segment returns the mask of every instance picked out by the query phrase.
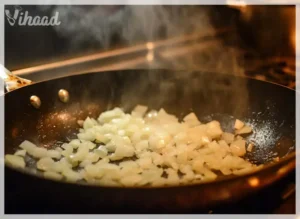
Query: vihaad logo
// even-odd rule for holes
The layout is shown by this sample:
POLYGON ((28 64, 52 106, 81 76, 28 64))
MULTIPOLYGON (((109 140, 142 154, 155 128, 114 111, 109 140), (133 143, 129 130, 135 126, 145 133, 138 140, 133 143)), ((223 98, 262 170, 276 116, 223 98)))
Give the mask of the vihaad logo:
POLYGON ((5 9, 5 14, 8 21, 11 26, 17 25, 22 26, 27 26, 25 25, 32 26, 57 26, 61 24, 61 20, 60 22, 58 18, 59 16, 59 12, 55 12, 55 13, 52 17, 44 16, 43 17, 39 16, 30 16, 28 11, 23 11, 23 10, 20 6, 16 6, 14 10, 13 16, 10 12, 10 10, 5 9))

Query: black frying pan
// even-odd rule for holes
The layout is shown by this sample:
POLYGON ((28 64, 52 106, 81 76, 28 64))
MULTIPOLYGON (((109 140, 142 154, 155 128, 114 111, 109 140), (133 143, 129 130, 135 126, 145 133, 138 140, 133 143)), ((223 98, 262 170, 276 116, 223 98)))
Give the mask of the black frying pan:
POLYGON ((110 109, 115 106, 121 106, 127 111, 131 110, 136 104, 144 104, 154 109, 162 107, 168 112, 175 114, 180 118, 193 110, 203 122, 215 119, 220 121, 224 129, 230 131, 236 117, 246 121, 254 127, 255 133, 246 138, 255 142, 255 148, 252 153, 246 155, 252 162, 267 165, 258 172, 242 176, 221 177, 214 182, 186 186, 158 188, 123 188, 105 187, 59 182, 44 179, 36 174, 31 172, 16 170, 5 166, 5 213, 105 213, 128 212, 134 213, 149 212, 155 213, 162 212, 183 212, 193 209, 207 209, 218 204, 238 200, 251 193, 274 183, 294 169, 295 165, 295 91, 281 86, 251 79, 218 74, 197 72, 177 72, 165 70, 125 70, 77 75, 33 84, 5 94, 5 153, 13 153, 21 142, 26 139, 31 141, 43 147, 53 147, 57 141, 65 141, 74 137, 79 128, 77 121, 88 116, 97 117, 103 111, 110 109), (70 94, 70 100, 67 104, 59 101, 57 93, 61 89, 67 89, 70 94), (39 110, 31 106, 29 99, 32 94, 40 97, 42 104, 39 110), (280 157, 280 162, 273 162, 274 157, 280 157))

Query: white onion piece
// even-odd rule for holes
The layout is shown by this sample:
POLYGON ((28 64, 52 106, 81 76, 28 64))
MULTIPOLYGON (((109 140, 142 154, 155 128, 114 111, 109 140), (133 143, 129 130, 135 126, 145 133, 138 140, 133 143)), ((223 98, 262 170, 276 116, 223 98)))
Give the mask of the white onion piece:
POLYGON ((94 134, 95 133, 89 132, 85 132, 77 134, 78 139, 83 140, 90 141, 94 141, 96 138, 94 134))
POLYGON ((49 171, 53 170, 54 164, 55 163, 54 160, 53 160, 49 157, 43 157, 45 158, 41 158, 37 163, 37 165, 36 163, 38 169, 41 170, 45 171, 49 171))
POLYGON ((102 177, 100 181, 99 180, 99 185, 104 186, 112 187, 113 186, 120 186, 122 185, 118 182, 114 180, 109 177, 102 177))
POLYGON ((173 123, 173 122, 176 123, 178 122, 178 118, 177 118, 173 115, 166 113, 166 111, 162 108, 161 108, 158 113, 157 115, 157 119, 158 119, 160 124, 173 123))
POLYGON ((234 134, 230 133, 228 133, 224 132, 222 135, 222 139, 226 141, 227 144, 229 144, 233 142, 234 140, 234 134))
POLYGON ((61 154, 62 155, 65 157, 69 157, 73 152, 73 148, 72 145, 68 144, 64 145, 65 150, 62 151, 61 154))
POLYGON ((107 156, 108 152, 105 146, 100 146, 95 150, 93 151, 101 158, 103 158, 107 156))
POLYGON ((228 144, 225 140, 222 140, 218 141, 218 142, 220 146, 220 150, 225 150, 226 152, 230 152, 230 148, 228 144))
POLYGON ((153 151, 158 152, 162 150, 162 148, 163 148, 170 142, 171 138, 169 134, 165 132, 159 132, 161 133, 154 134, 150 136, 149 141, 149 148, 153 151))
POLYGON ((167 179, 160 177, 158 178, 153 181, 152 181, 151 185, 154 187, 161 187, 166 185, 167 179))
POLYGON ((204 167, 204 160, 202 160, 198 158, 198 159, 193 161, 192 168, 192 169, 198 173, 202 173, 201 172, 204 167))
POLYGON ((139 185, 144 185, 150 183, 155 182, 160 179, 163 173, 163 169, 161 168, 153 168, 151 169, 143 170, 142 174, 141 172, 142 179, 139 183, 139 185))
POLYGON ((14 155, 18 156, 25 157, 26 153, 26 150, 19 150, 15 152, 14 155))
POLYGON ((135 146, 136 153, 139 153, 148 149, 149 147, 149 142, 147 140, 143 140, 139 142, 135 145, 135 146))
POLYGON ((248 153, 249 152, 252 152, 254 145, 251 143, 250 143, 247 148, 248 153))
POLYGON ((132 175, 130 175, 122 178, 120 181, 123 185, 128 186, 133 186, 139 183, 142 179, 142 177, 140 175, 136 174, 132 175))
POLYGON ((93 163, 97 162, 98 161, 100 157, 97 153, 90 152, 86 155, 85 159, 91 161, 93 163))
POLYGON ((8 155, 10 154, 6 155, 5 156, 5 162, 14 167, 19 168, 25 168, 25 162, 23 158, 24 157, 13 155, 8 155))
POLYGON ((93 127, 93 126, 97 125, 97 122, 96 121, 91 119, 92 118, 87 117, 83 124, 83 128, 86 130, 93 127))
POLYGON ((177 144, 186 144, 188 141, 187 137, 188 137, 186 132, 180 132, 176 134, 174 138, 174 140, 176 143, 177 144))
POLYGON ((56 158, 54 159, 59 159, 61 156, 61 152, 60 152, 56 150, 48 150, 47 153, 47 157, 56 158))
POLYGON ((157 166, 160 165, 162 165, 164 161, 162 156, 158 153, 154 152, 153 151, 151 155, 152 155, 153 164, 157 166))
POLYGON ((181 165, 180 165, 179 169, 181 173, 187 174, 188 173, 193 171, 192 168, 193 167, 187 164, 183 164, 181 165))
POLYGON ((237 135, 236 137, 235 135, 235 140, 243 140, 243 137, 239 135, 237 135))
POLYGON ((78 165, 83 168, 87 166, 87 165, 91 165, 93 163, 89 160, 84 160, 78 165))
POLYGON ((137 117, 143 117, 145 114, 148 108, 147 106, 137 105, 133 110, 131 114, 132 116, 137 117))
POLYGON ((187 133, 188 135, 188 139, 193 142, 200 146, 204 145, 212 141, 211 137, 208 135, 207 130, 207 126, 205 125, 200 125, 189 129, 187 133))
POLYGON ((192 181, 195 177, 195 175, 193 171, 188 171, 184 174, 183 179, 183 180, 187 182, 192 181))
POLYGON ((201 124, 196 115, 194 114, 196 113, 192 113, 188 114, 187 116, 185 116, 183 120, 186 121, 184 122, 190 126, 188 127, 193 127, 201 124))
POLYGON ((96 146, 96 144, 92 142, 88 141, 81 143, 86 145, 84 146, 86 147, 90 150, 94 149, 96 146))
POLYGON ((236 119, 234 126, 234 128, 238 130, 244 127, 244 123, 240 120, 236 119))
POLYGON ((230 144, 230 148, 232 153, 237 156, 244 156, 246 152, 246 146, 245 148, 246 142, 245 140, 237 140, 235 141, 230 144))
POLYGON ((111 179, 114 180, 119 180, 121 177, 120 169, 118 165, 107 163, 105 164, 104 164, 100 166, 98 166, 99 168, 100 173, 111 179))
POLYGON ((222 161, 222 170, 229 169, 235 170, 236 169, 241 169, 253 166, 250 163, 239 157, 231 155, 227 155, 222 161))
POLYGON ((164 160, 163 165, 167 166, 168 167, 172 168, 177 171, 179 168, 179 166, 176 161, 176 158, 172 156, 164 156, 164 160))
POLYGON ((207 128, 207 131, 206 131, 209 137, 210 136, 212 138, 219 138, 221 136, 223 132, 221 128, 220 123, 217 121, 212 121, 206 124, 207 128))
POLYGON ((87 165, 86 167, 85 165, 85 170, 88 175, 95 178, 101 178, 104 174, 106 172, 102 171, 101 172, 101 168, 100 170, 99 167, 95 165, 87 165))
POLYGON ((117 133, 118 129, 121 130, 121 129, 125 129, 128 125, 130 119, 127 114, 126 116, 125 114, 125 116, 121 118, 117 118, 113 119, 112 120, 111 122, 114 127, 116 127, 116 129, 115 133, 117 133))
POLYGON ((228 175, 232 174, 232 171, 229 169, 225 168, 221 168, 220 170, 223 175, 228 175))
POLYGON ((73 148, 72 145, 65 143, 63 143, 61 147, 62 149, 67 150, 69 148, 73 148))
POLYGON ((158 114, 156 110, 151 110, 150 112, 145 115, 144 121, 148 122, 146 123, 151 123, 156 121, 157 119, 157 114, 158 114))
POLYGON ((72 165, 68 162, 66 158, 63 158, 59 161, 54 163, 53 167, 52 168, 53 171, 56 172, 62 173, 64 170, 72 168, 72 165))
POLYGON ((124 145, 122 146, 117 146, 117 147, 114 154, 115 154, 115 156, 123 158, 126 157, 132 157, 135 153, 135 151, 133 147, 129 145, 124 145))
POLYGON ((81 143, 82 142, 78 139, 74 139, 70 141, 69 145, 71 145, 74 149, 78 149, 76 148, 80 147, 81 143))
POLYGON ((251 172, 255 170, 251 167, 247 168, 246 168, 238 170, 234 170, 233 173, 233 174, 238 175, 243 175, 251 172))
POLYGON ((97 166, 100 166, 104 164, 109 163, 110 160, 109 157, 105 157, 103 158, 96 163, 97 166))
POLYGON ((185 151, 181 151, 181 152, 177 154, 177 162, 181 164, 183 164, 187 163, 188 159, 188 153, 185 149, 185 151))
POLYGON ((178 184, 179 180, 180 181, 177 171, 174 170, 170 168, 169 168, 165 170, 168 176, 167 177, 166 184, 169 185, 174 185, 178 184))
POLYGON ((55 150, 59 152, 59 153, 63 152, 63 149, 59 147, 58 147, 53 150, 55 150))
POLYGON ((55 172, 50 171, 46 171, 45 173, 44 171, 44 177, 47 178, 55 180, 60 180, 64 177, 60 174, 55 172))
POLYGON ((98 133, 95 135, 95 141, 98 143, 104 143, 104 144, 108 143, 111 139, 111 135, 110 134, 106 134, 98 133))
POLYGON ((124 114, 124 112, 119 108, 114 108, 113 110, 104 112, 99 116, 98 121, 102 124, 109 122, 114 118, 119 118, 123 116, 124 114))
POLYGON ((249 126, 244 126, 244 127, 238 130, 236 130, 236 134, 247 134, 252 132, 252 128, 249 126))
POLYGON ((36 148, 31 151, 27 151, 29 155, 30 155, 36 158, 40 158, 47 157, 48 154, 46 153, 48 152, 47 149, 43 148, 36 147, 36 148))
POLYGON ((81 179, 82 179, 82 175, 78 172, 74 171, 71 169, 64 169, 62 173, 62 175, 66 177, 67 181, 75 182, 81 179))
POLYGON ((125 130, 127 135, 130 137, 135 133, 139 131, 139 126, 138 126, 135 124, 129 124, 126 130, 125 130))
POLYGON ((212 180, 217 178, 217 175, 213 172, 207 168, 203 168, 201 171, 201 174, 203 174, 206 180, 212 180))
POLYGON ((70 159, 74 162, 79 161, 83 161, 88 154, 89 152, 89 148, 87 144, 84 144, 80 147, 79 147, 76 153, 72 155, 70 155, 70 159))
POLYGON ((77 124, 82 127, 84 123, 84 120, 79 120, 78 119, 77 124))
POLYGON ((19 146, 21 148, 25 150, 26 150, 27 153, 32 156, 36 158, 40 158, 48 156, 47 155, 47 149, 43 148, 40 148, 38 147, 34 144, 26 140, 22 142, 19 146))
POLYGON ((151 168, 153 164, 152 165, 152 161, 151 157, 143 157, 145 158, 141 158, 136 161, 141 168, 145 169, 149 169, 151 168))
POLYGON ((29 151, 33 151, 37 146, 31 142, 26 140, 22 142, 19 146, 21 148, 27 151, 28 152, 29 151))

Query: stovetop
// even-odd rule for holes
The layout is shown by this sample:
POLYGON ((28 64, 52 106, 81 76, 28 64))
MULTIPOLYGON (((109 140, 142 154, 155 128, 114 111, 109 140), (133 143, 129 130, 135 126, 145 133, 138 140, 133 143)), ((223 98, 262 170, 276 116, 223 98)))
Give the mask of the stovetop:
MULTIPOLYGON (((196 70, 231 74, 250 77, 283 85, 295 89, 295 57, 261 57, 250 49, 242 46, 234 35, 232 30, 225 28, 223 29, 213 30, 203 33, 195 33, 190 35, 154 42, 150 42, 128 48, 122 48, 111 51, 103 52, 71 59, 64 60, 44 65, 13 71, 18 75, 36 81, 48 80, 53 78, 89 72, 102 71, 118 69, 151 69, 155 68, 196 70)), ((279 182, 264 190, 242 200, 237 203, 233 203, 212 209, 208 212, 197 212, 197 210, 188 213, 211 213, 215 214, 222 213, 266 213, 289 214, 295 214, 295 171, 279 182)))

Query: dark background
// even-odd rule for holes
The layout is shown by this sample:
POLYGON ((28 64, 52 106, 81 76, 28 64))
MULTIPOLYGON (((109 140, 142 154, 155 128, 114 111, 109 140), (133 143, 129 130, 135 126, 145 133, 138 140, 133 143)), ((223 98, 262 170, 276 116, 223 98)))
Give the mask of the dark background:
MULTIPOLYGON (((59 18, 61 25, 57 27, 47 26, 10 26, 5 18, 5 64, 8 69, 14 70, 84 55, 96 52, 134 45, 144 42, 167 38, 193 32, 205 32, 207 28, 232 27, 236 29, 240 38, 244 45, 261 55, 278 56, 295 55, 295 48, 291 45, 290 38, 291 34, 295 34, 295 6, 248 6, 244 12, 228 6, 119 6, 115 5, 109 6, 65 6, 43 5, 39 6, 27 5, 21 7, 23 11, 28 11, 31 16, 39 15, 51 17, 56 11, 60 11, 59 18)), ((12 15, 16 6, 6 5, 4 9, 9 9, 12 15)))
MULTIPOLYGON (((99 51, 132 45, 151 40, 163 39, 177 34, 177 32, 167 34, 163 25, 158 29, 153 37, 142 31, 130 39, 122 37, 119 30, 123 27, 112 19, 121 20, 128 26, 133 21, 132 14, 132 10, 125 6, 71 6, 73 11, 79 8, 82 13, 82 17, 75 15, 71 20, 75 22, 93 11, 99 9, 99 19, 101 19, 101 23, 93 23, 91 29, 78 28, 71 33, 63 34, 51 26, 21 26, 17 25, 11 26, 5 18, 5 63, 7 68, 13 70, 50 62, 71 57, 74 57, 99 51), (96 37, 91 36, 90 32, 94 29, 100 29, 105 25, 110 27, 109 32, 109 43, 104 43, 96 37), (80 40, 75 40, 77 36, 79 36, 80 40), (105 10, 105 15, 102 14, 105 10)), ((224 6, 213 7, 211 6, 163 6, 163 8, 169 16, 171 21, 176 24, 183 20, 181 16, 183 13, 189 18, 184 21, 190 22, 192 17, 197 17, 204 13, 209 14, 211 24, 216 26, 227 26, 236 20, 237 13, 224 6), (227 19, 222 19, 223 15, 227 19)), ((22 7, 23 11, 28 11, 30 15, 51 16, 57 6, 33 6, 27 5, 22 7)), ((189 30, 188 25, 183 25, 185 33, 196 31, 193 25, 189 30)), ((69 21, 65 17, 59 16, 60 23, 66 25, 69 21)), ((147 20, 146 14, 143 23, 151 25, 151 19, 147 20)), ((14 6, 6 6, 5 9, 9 9, 13 15, 14 10, 14 6)), ((154 5, 153 10, 156 10, 154 5)))

